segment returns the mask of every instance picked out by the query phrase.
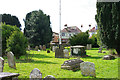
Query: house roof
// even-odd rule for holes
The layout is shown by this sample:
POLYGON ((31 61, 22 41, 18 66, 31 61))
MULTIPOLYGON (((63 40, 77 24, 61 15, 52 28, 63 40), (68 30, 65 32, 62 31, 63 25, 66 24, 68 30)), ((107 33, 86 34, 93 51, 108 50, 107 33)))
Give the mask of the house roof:
POLYGON ((94 26, 93 28, 88 31, 90 32, 96 32, 96 30, 94 26))
POLYGON ((75 32, 80 33, 82 31, 76 26, 70 26, 72 27, 67 27, 60 31, 63 32, 70 33, 75 32))

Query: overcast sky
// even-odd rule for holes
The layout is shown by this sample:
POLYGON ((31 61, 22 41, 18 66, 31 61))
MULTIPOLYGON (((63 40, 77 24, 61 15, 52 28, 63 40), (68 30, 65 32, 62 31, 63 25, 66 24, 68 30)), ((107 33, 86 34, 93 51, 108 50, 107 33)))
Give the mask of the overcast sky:
MULTIPOLYGON (((45 14, 50 15, 51 23, 52 30, 55 32, 59 32, 59 0, 2 0, 3 1, 0 1, 1 5, 0 3, 0 14, 1 14, 5 13, 14 15, 18 17, 20 21, 20 22, 22 25, 22 29, 24 28, 24 24, 23 19, 25 19, 26 14, 32 11, 41 9, 45 14)), ((96 8, 96 0, 61 0, 61 26, 62 30, 64 28, 64 24, 67 24, 69 26, 78 26, 81 30, 81 25, 82 23, 83 27, 82 31, 85 31, 89 29, 89 26, 87 25, 91 24, 93 28, 96 24, 95 20, 96 8)))

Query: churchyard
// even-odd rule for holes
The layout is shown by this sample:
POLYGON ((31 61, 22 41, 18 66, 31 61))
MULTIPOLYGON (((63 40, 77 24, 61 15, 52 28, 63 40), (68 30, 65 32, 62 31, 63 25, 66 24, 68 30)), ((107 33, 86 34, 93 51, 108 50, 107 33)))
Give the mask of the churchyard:
MULTIPOLYGON (((80 57, 81 60, 85 62, 89 62, 94 63, 95 67, 95 69, 96 77, 88 76, 84 76, 81 74, 81 70, 74 71, 65 69, 61 69, 61 66, 64 62, 65 61, 73 59, 78 59, 78 57, 62 58, 55 58, 55 52, 51 51, 49 52, 51 53, 47 53, 47 51, 37 51, 33 50, 27 51, 29 57, 26 58, 26 56, 21 56, 19 60, 17 59, 15 59, 16 65, 16 69, 12 68, 9 67, 8 64, 7 56, 3 58, 5 59, 4 64, 3 72, 17 73, 21 74, 17 77, 20 78, 24 78, 22 79, 29 78, 30 78, 30 74, 33 69, 35 68, 39 69, 42 74, 42 78, 46 77, 47 75, 51 75, 55 77, 56 79, 59 78, 96 78, 94 79, 99 78, 118 78, 118 57, 115 58, 117 59, 109 60, 103 60, 103 56, 106 55, 107 55, 110 53, 105 49, 102 50, 106 52, 107 53, 98 53, 98 48, 93 48, 90 50, 86 50, 86 54, 90 56, 86 57, 82 57, 82 58, 80 57)), ((70 56, 70 53, 69 54, 70 56)))

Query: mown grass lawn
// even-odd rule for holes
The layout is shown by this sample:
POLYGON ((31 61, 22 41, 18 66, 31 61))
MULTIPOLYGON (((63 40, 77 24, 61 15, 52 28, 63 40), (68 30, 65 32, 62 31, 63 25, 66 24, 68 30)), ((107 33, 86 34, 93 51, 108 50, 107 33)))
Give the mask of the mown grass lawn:
MULTIPOLYGON (((55 58, 55 52, 48 53, 45 51, 39 51, 41 52, 35 51, 30 51, 30 55, 32 56, 32 61, 28 62, 24 60, 24 57, 26 56, 22 56, 20 60, 16 60, 17 63, 16 64, 17 69, 16 70, 11 68, 9 68, 7 61, 7 59, 5 59, 4 70, 3 72, 7 72, 18 73, 20 74, 19 78, 29 78, 30 73, 34 68, 38 68, 42 73, 42 76, 43 78, 47 76, 48 75, 52 75, 56 78, 94 78, 92 77, 86 76, 82 76, 80 70, 75 72, 71 71, 72 70, 67 70, 61 69, 61 63, 62 65, 64 61, 72 59, 76 59, 74 58, 67 59, 61 58, 55 58)), ((105 50, 107 53, 102 53, 98 53, 98 50, 94 48, 95 49, 90 50, 86 50, 88 56, 89 55, 92 57, 80 58, 80 59, 84 61, 93 62, 95 64, 96 72, 96 78, 118 78, 118 58, 117 58, 113 60, 102 60, 102 58, 103 56, 108 54, 108 52, 108 51, 105 50)))

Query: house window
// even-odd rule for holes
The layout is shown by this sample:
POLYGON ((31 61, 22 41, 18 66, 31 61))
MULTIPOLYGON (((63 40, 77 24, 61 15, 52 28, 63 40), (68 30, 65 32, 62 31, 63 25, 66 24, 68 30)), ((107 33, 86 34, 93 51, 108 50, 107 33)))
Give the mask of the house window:
POLYGON ((62 36, 65 36, 65 33, 62 33, 62 36))

